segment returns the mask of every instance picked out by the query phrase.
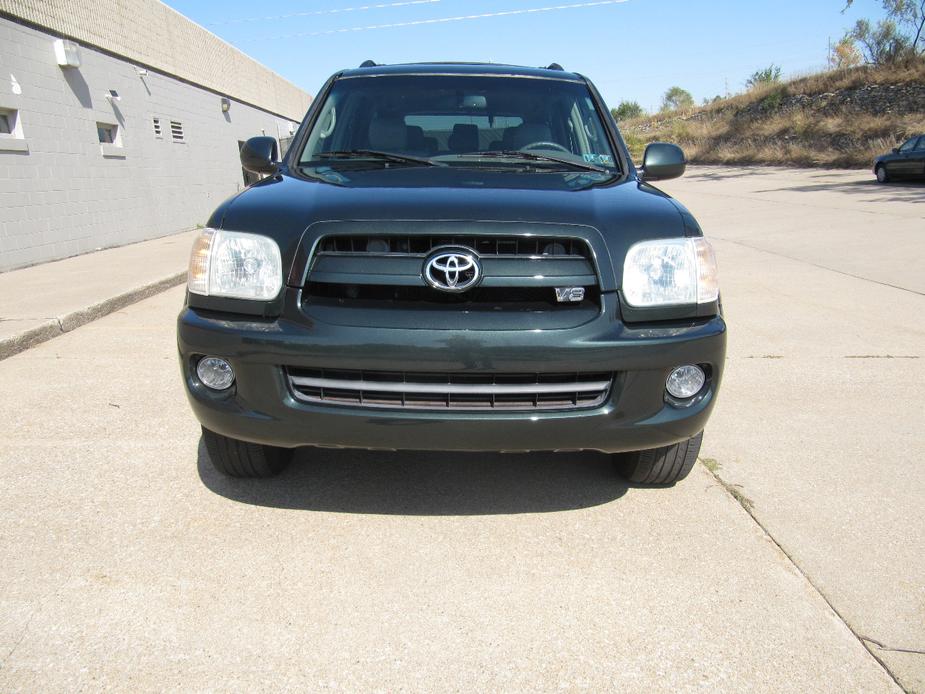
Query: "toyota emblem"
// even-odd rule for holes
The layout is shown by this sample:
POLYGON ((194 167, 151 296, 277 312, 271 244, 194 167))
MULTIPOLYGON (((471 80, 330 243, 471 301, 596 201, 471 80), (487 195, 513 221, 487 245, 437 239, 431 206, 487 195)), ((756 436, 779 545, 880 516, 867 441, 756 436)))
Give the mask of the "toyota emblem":
POLYGON ((477 285, 482 276, 481 267, 478 257, 474 251, 463 248, 442 248, 427 258, 424 265, 423 277, 430 286, 436 289, 449 292, 463 292, 477 285))

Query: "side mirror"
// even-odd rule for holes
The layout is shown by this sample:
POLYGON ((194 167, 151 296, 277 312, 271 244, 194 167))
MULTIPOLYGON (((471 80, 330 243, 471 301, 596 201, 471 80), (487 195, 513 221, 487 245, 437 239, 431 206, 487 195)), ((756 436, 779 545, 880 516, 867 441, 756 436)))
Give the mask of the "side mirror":
POLYGON ((274 138, 267 136, 257 136, 247 140, 241 148, 240 153, 241 164, 244 169, 253 173, 270 175, 276 173, 279 167, 278 160, 278 145, 274 138))
POLYGON ((684 174, 687 161, 682 149, 676 145, 662 142, 656 142, 648 145, 645 150, 643 160, 641 179, 645 181, 654 181, 678 178, 684 174))
POLYGON ((895 147, 892 149, 892 153, 894 154, 898 154, 900 150, 899 147, 895 147))

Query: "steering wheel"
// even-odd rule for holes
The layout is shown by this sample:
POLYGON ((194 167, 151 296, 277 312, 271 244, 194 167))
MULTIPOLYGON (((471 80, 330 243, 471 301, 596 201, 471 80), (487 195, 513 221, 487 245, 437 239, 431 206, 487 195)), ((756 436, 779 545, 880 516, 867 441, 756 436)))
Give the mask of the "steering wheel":
POLYGON ((569 149, 558 143, 547 141, 537 141, 539 142, 534 142, 520 148, 521 151, 526 151, 534 149, 553 149, 561 151, 565 153, 572 153, 569 149))

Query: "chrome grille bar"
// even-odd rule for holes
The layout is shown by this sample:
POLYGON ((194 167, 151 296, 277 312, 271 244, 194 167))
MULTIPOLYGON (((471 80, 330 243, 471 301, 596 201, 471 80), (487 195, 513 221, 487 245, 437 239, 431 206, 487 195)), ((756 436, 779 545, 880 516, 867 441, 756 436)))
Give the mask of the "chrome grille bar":
POLYGON ((290 376, 291 381, 294 385, 329 389, 379 392, 445 394, 505 394, 593 392, 608 389, 610 380, 600 381, 564 383, 500 384, 448 384, 404 382, 391 382, 318 378, 290 376))
POLYGON ((297 400, 308 403, 373 408, 474 411, 496 410, 517 411, 588 409, 602 405, 610 395, 613 373, 470 373, 466 372, 428 373, 314 369, 302 367, 286 368, 291 393, 297 400))

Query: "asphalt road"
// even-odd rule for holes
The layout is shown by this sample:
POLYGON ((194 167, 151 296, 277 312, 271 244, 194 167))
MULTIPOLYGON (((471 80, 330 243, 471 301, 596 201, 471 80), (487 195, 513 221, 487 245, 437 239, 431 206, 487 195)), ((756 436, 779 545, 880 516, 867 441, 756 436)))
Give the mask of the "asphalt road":
POLYGON ((925 690, 925 470, 921 392, 925 335, 918 318, 925 308, 920 262, 925 248, 925 186, 869 186, 863 173, 701 168, 664 187, 687 203, 716 242, 731 333, 727 377, 702 455, 740 495, 753 517, 702 464, 672 489, 627 488, 600 455, 466 455, 304 451, 281 478, 267 482, 227 481, 211 471, 179 383, 173 329, 183 290, 172 289, 0 363, 0 691, 157 690, 631 690, 882 691, 925 690))

